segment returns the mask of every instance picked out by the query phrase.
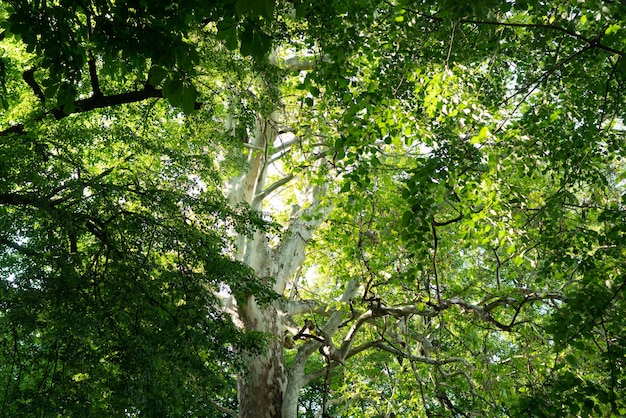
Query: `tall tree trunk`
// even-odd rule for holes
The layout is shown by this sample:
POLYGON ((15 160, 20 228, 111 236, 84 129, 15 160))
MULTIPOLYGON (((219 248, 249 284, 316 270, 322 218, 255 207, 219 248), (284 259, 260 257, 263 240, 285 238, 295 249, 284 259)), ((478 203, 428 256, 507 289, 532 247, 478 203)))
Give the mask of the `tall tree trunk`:
MULTIPOLYGON (((260 307, 252 296, 245 301, 239 301, 238 316, 246 331, 254 331, 266 333, 270 337, 265 351, 259 354, 246 353, 246 373, 238 379, 240 418, 291 417, 295 417, 294 408, 297 412, 297 396, 302 386, 303 379, 299 379, 295 376, 288 376, 284 358, 283 345, 286 313, 283 305, 277 302, 267 306, 260 307), (289 392, 288 408, 283 407, 284 393, 289 392), (290 389, 286 388, 290 381, 290 389)), ((290 226, 279 246, 274 249, 269 248, 268 242, 259 234, 252 240, 247 241, 244 260, 252 266, 259 277, 266 277, 274 279, 274 290, 280 294, 284 293, 286 285, 303 262, 306 244, 324 216, 313 218, 308 211, 290 226)), ((315 203, 310 209, 316 208, 320 191, 315 190, 315 203)), ((304 375, 304 368, 297 368, 294 372, 304 375)))
POLYGON ((260 354, 247 353, 245 359, 247 368, 246 374, 241 376, 238 382, 238 398, 241 418, 269 418, 280 417, 282 413, 283 395, 286 384, 286 374, 282 341, 282 322, 274 305, 261 309, 251 297, 244 309, 240 309, 240 315, 246 329, 266 332, 271 335, 266 351, 260 354))
MULTIPOLYGON (((296 384, 295 390, 289 390, 288 416, 282 402, 288 383, 288 374, 285 363, 283 345, 286 312, 282 303, 276 302, 268 306, 260 306, 252 295, 242 299, 237 300, 237 319, 246 331, 262 332, 269 336, 267 348, 263 353, 245 353, 246 371, 238 379, 239 417, 244 418, 265 418, 286 416, 295 417, 297 413, 297 396, 302 383, 296 384)), ((307 200, 306 209, 296 211, 280 243, 271 245, 264 234, 256 233, 253 238, 241 236, 237 240, 237 257, 254 270, 258 277, 273 281, 273 288, 279 294, 284 294, 287 285, 304 261, 306 244, 329 211, 320 209, 320 199, 325 193, 324 187, 314 186, 301 191, 307 200)), ((254 209, 262 211, 264 199, 292 180, 294 176, 288 175, 271 184, 266 184, 267 172, 270 162, 285 154, 289 149, 287 145, 274 147, 274 142, 278 134, 275 128, 276 122, 259 116, 254 136, 249 143, 250 152, 247 172, 231 182, 229 195, 232 204, 247 203, 254 209)), ((293 383, 304 381, 290 377, 293 383)))

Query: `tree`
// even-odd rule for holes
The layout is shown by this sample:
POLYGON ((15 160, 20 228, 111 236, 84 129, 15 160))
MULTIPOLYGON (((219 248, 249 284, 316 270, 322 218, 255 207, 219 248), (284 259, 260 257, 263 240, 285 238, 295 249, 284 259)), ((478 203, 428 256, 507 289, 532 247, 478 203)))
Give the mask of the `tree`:
POLYGON ((26 404, 42 416, 53 414, 235 416, 506 416, 623 415, 623 314, 623 130, 623 3, 476 2, 466 6, 451 2, 194 2, 118 4, 95 2, 3 2, 6 25, 2 79, 4 114, 3 217, 3 348, 6 413, 14 416, 26 404))

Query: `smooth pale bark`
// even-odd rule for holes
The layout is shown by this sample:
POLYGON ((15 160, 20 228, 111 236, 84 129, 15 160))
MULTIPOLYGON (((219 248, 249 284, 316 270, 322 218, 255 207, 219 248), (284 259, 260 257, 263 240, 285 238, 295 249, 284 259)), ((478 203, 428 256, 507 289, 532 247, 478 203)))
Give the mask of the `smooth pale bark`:
MULTIPOLYGON (((322 344, 314 340, 307 342, 299 347, 294 361, 288 374, 288 381, 285 389, 283 403, 282 418, 292 418, 297 416, 298 406, 298 400, 300 391, 311 379, 305 375, 305 366, 308 358, 320 348, 322 344)), ((331 315, 323 330, 323 334, 330 336, 336 333, 339 326, 345 318, 345 311, 338 310, 331 315)), ((351 280, 347 285, 341 298, 341 302, 347 302, 356 295, 359 288, 359 283, 355 280, 351 280)))
MULTIPOLYGON (((288 380, 284 359, 283 344, 286 314, 284 307, 277 303, 261 308, 253 298, 249 297, 243 308, 239 308, 238 313, 245 330, 265 332, 271 335, 269 346, 261 355, 246 355, 247 375, 239 378, 239 395, 240 417, 253 418, 296 416, 298 396, 304 382, 304 362, 316 349, 308 350, 300 363, 290 371, 288 380)), ((282 294, 287 284, 304 260, 306 244, 324 216, 312 221, 307 216, 303 216, 292 224, 280 245, 275 249, 270 249, 266 240, 259 237, 247 242, 245 258, 260 277, 270 277, 275 280, 274 287, 276 291, 282 294)))
MULTIPOLYGON (((285 306, 277 302, 267 306, 259 306, 251 295, 244 300, 237 300, 236 322, 242 325, 245 330, 267 333, 270 337, 267 349, 262 354, 244 353, 246 362, 246 374, 239 377, 238 386, 239 416, 243 418, 264 418, 286 416, 296 417, 298 395, 304 381, 304 364, 288 374, 285 364, 283 346, 286 312, 285 306), (289 406, 287 415, 284 405, 285 400, 289 406)), ((326 190, 320 187, 311 187, 303 191, 307 201, 306 209, 295 214, 280 243, 271 246, 264 234, 258 232, 251 238, 241 236, 237 238, 237 257, 254 270, 258 277, 274 281, 273 288, 278 294, 283 294, 287 285, 304 261, 306 244, 327 214, 329 209, 320 209, 320 200, 326 190)), ((263 199, 291 181, 295 177, 291 174, 271 184, 266 184, 268 169, 277 154, 281 155, 288 151, 287 146, 271 155, 271 148, 278 134, 275 128, 276 122, 258 117, 254 138, 250 140, 247 172, 229 184, 229 198, 233 204, 245 202, 258 211, 263 209, 263 199)))

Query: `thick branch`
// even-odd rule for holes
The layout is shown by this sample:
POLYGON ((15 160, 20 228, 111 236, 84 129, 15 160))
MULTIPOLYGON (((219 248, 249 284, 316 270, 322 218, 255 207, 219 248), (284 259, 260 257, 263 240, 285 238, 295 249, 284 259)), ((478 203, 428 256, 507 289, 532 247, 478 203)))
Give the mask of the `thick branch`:
POLYGON ((0 193, 0 205, 19 206, 31 206, 40 208, 43 202, 41 198, 37 194, 33 193, 20 194, 16 193, 0 193))
POLYGON ((326 305, 319 302, 315 300, 298 300, 296 301, 288 301, 286 309, 286 314, 289 316, 294 316, 303 314, 308 313, 313 313, 330 316, 333 312, 327 312, 326 305))
POLYGON ((310 205, 299 217, 294 220, 288 228, 281 243, 277 248, 273 250, 273 257, 276 261, 275 265, 280 267, 280 272, 276 272, 275 277, 280 273, 282 279, 275 282, 274 290, 281 294, 283 293, 288 280, 292 277, 298 267, 301 266, 305 255, 305 245, 310 239, 317 228, 323 221, 331 209, 330 205, 320 207, 322 198, 326 193, 328 185, 314 186, 311 192, 310 205))
MULTIPOLYGON (((439 366, 454 362, 461 362, 470 367, 465 359, 456 357, 440 360, 425 356, 415 356, 399 349, 389 344, 384 339, 367 342, 353 349, 352 345, 358 330, 375 316, 391 315, 397 318, 415 315, 430 317, 437 315, 439 311, 443 310, 455 305, 472 312, 482 320, 495 325, 502 330, 510 332, 515 324, 515 318, 524 304, 529 302, 547 300, 565 300, 564 296, 558 293, 550 292, 543 293, 527 292, 517 308, 515 317, 509 325, 500 323, 491 315, 491 311, 497 307, 509 305, 519 302, 518 298, 506 297, 500 298, 484 306, 469 303, 458 298, 443 300, 440 306, 435 309, 418 308, 413 305, 390 307, 381 306, 374 311, 370 310, 360 315, 349 331, 339 349, 335 348, 330 339, 331 333, 322 333, 325 343, 329 348, 332 358, 335 362, 332 367, 342 364, 348 359, 366 350, 373 348, 378 348, 409 360, 439 366)), ((306 380, 310 381, 324 374, 325 368, 306 375, 306 380)), ((413 336, 423 344, 418 335, 413 336)))
POLYGON ((245 144, 244 142, 243 147, 246 148, 258 151, 264 151, 264 148, 252 144, 246 143, 245 144))
POLYGON ((410 316, 411 315, 416 315, 424 317, 435 317, 438 313, 438 309, 428 308, 419 308, 414 305, 404 305, 402 306, 395 306, 389 307, 385 306, 381 306, 381 310, 397 318, 410 316))
MULTIPOLYGON (((300 346, 290 373, 292 375, 297 375, 298 372, 303 373, 306 360, 323 344, 317 341, 308 341, 308 342, 300 346)), ((327 338, 331 338, 336 332, 346 313, 342 310, 338 310, 333 313, 327 323, 323 328, 322 332, 327 338)), ((346 286, 341 298, 341 302, 348 304, 349 300, 354 298, 359 290, 360 282, 356 279, 351 279, 346 286)), ((306 375, 299 384, 303 384, 311 380, 310 376, 306 375)))
POLYGON ((13 133, 18 134, 22 134, 25 132, 24 129, 24 125, 22 124, 18 124, 10 127, 2 131, 0 131, 0 136, 5 136, 9 135, 13 133))
POLYGON ((367 322, 374 318, 374 313, 371 309, 360 315, 356 322, 352 326, 346 335, 340 347, 339 352, 340 357, 342 362, 345 361, 354 341, 355 336, 361 327, 367 322))
MULTIPOLYGON (((106 96, 92 96, 86 99, 77 100, 74 102, 75 106, 75 111, 71 113, 82 113, 101 108, 111 107, 120 105, 138 102, 151 98, 163 98, 162 91, 148 85, 142 90, 134 91, 106 96)), ((60 119, 69 115, 60 109, 56 109, 55 118, 60 119)))
POLYGON ((28 86, 32 89, 34 94, 38 98, 41 103, 45 103, 45 96, 42 90, 37 82, 34 77, 34 73, 36 70, 35 66, 23 72, 22 77, 28 86))
MULTIPOLYGON (((65 118, 71 114, 82 113, 97 109, 116 106, 123 104, 136 103, 151 98, 163 98, 162 91, 154 88, 150 86, 146 86, 143 90, 134 91, 106 96, 92 96, 86 99, 75 100, 74 104, 75 108, 73 112, 67 113, 61 108, 53 108, 46 113, 51 114, 58 120, 65 118)), ((5 136, 12 133, 24 133, 24 128, 23 124, 17 124, 6 129, 0 132, 0 136, 5 136)), ((31 85, 36 95, 41 99, 34 87, 31 85)), ((196 103, 196 110, 200 107, 200 103, 196 103)), ((43 119, 45 115, 36 119, 38 120, 43 119)))
POLYGON ((95 60, 93 56, 91 55, 88 61, 88 65, 91 85, 93 94, 96 97, 101 97, 102 93, 100 87, 95 60))

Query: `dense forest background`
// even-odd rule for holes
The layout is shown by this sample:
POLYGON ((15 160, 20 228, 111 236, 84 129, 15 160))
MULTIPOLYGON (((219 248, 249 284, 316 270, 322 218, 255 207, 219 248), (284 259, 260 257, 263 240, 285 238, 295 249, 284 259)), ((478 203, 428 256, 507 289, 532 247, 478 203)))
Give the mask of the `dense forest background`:
POLYGON ((579 1, 279 0, 0 0, 0 417, 501 417, 626 416, 626 300, 626 188, 624 102, 626 75, 626 3, 622 1, 579 1))

